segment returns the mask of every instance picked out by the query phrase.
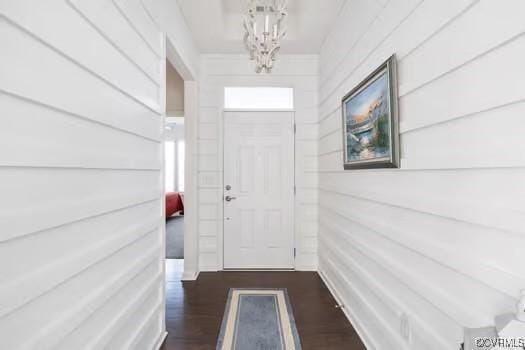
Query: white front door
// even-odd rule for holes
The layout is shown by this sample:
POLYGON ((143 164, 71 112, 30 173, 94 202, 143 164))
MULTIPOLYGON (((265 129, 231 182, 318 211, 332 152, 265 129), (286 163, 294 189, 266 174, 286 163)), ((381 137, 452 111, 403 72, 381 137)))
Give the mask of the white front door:
POLYGON ((294 221, 293 217, 294 195, 294 145, 293 112, 253 112, 225 112, 224 133, 224 268, 241 269, 288 269, 294 267, 294 221))

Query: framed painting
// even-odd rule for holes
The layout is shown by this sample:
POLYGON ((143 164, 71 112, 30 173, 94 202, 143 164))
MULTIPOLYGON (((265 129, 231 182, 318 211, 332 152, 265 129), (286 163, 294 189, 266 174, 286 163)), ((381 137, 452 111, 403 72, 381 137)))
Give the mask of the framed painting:
POLYGON ((383 168, 399 168, 399 134, 397 96, 396 67, 395 56, 392 56, 361 82, 342 99, 343 141, 344 169, 383 168))

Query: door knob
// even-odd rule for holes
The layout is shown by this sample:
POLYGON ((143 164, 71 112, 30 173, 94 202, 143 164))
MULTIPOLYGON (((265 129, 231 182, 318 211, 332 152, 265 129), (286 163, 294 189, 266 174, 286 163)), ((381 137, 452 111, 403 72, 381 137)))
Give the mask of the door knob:
POLYGON ((236 199, 236 197, 230 196, 228 195, 224 197, 225 201, 230 202, 232 200, 236 199))

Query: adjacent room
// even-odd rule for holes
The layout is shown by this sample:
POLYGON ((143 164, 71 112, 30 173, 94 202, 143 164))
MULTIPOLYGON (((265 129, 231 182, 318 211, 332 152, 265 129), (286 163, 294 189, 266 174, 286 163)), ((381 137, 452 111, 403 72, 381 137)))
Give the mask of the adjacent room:
POLYGON ((0 5, 0 295, 0 350, 525 350, 525 137, 525 0, 1 0, 0 5))
POLYGON ((184 111, 184 82, 182 78, 170 62, 166 59, 166 118, 164 136, 165 173, 166 209, 166 259, 172 259, 180 260, 182 261, 173 262, 183 266, 184 252, 184 180, 185 148, 184 111))

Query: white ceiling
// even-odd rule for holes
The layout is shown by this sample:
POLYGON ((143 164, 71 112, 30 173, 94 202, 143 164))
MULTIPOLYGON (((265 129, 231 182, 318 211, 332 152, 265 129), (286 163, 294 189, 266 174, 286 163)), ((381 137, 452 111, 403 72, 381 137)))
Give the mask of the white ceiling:
MULTIPOLYGON (((203 53, 245 53, 245 49, 242 41, 243 35, 241 7, 241 0, 177 0, 180 6, 199 49, 203 53)), ((289 0, 288 11, 288 32, 282 42, 281 53, 292 54, 312 54, 319 53, 322 44, 333 22, 346 0, 289 0)))

